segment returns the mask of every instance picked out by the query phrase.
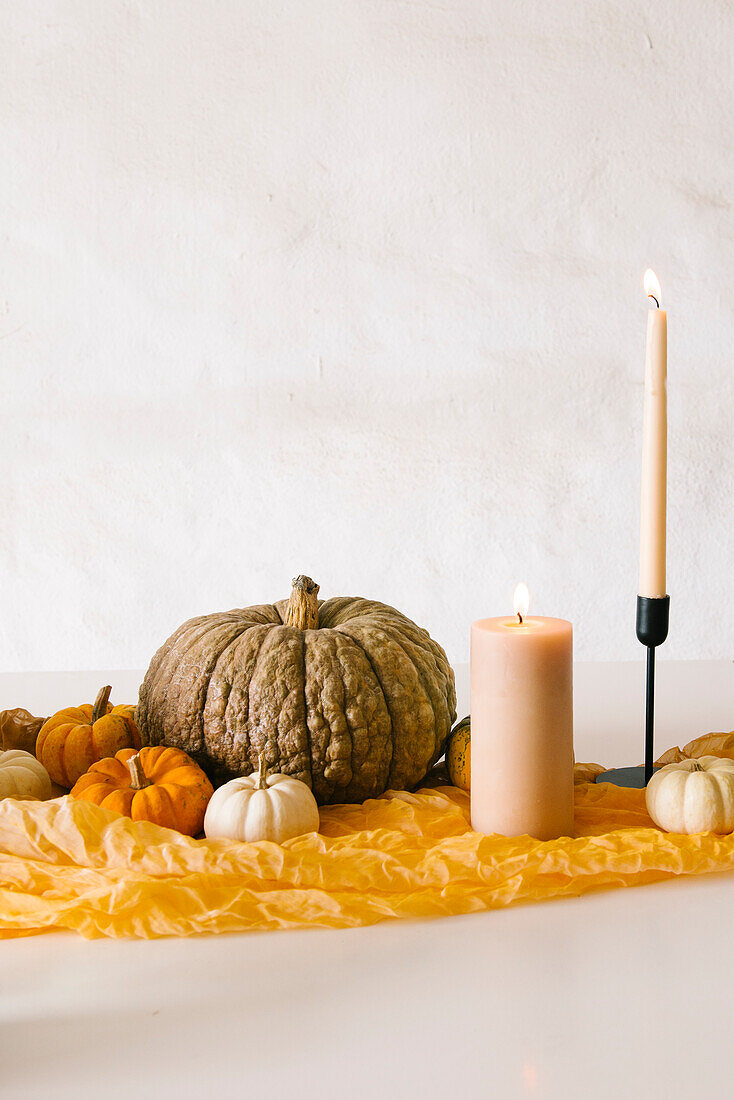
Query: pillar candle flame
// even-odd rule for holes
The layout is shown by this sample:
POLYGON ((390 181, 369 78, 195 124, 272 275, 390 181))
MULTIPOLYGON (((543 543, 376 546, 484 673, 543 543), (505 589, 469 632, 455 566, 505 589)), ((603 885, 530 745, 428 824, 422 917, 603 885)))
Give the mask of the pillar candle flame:
POLYGON ((515 613, 522 622, 527 615, 529 607, 529 591, 527 587, 524 583, 519 583, 515 589, 513 603, 515 613))

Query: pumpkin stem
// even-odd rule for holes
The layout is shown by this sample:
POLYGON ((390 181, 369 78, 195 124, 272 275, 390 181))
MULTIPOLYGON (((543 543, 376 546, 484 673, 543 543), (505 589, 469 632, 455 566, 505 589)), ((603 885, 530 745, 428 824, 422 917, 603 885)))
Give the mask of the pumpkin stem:
POLYGON ((151 781, 145 775, 139 753, 137 753, 126 761, 131 777, 131 783, 130 785, 132 790, 141 790, 152 784, 151 781))
POLYGON ((267 785, 268 771, 264 756, 264 753, 260 753, 258 759, 259 770, 258 773, 256 789, 267 789, 267 785))
POLYGON ((690 763, 692 763, 691 772, 701 772, 704 770, 700 764, 695 759, 690 763))
POLYGON ((107 714, 107 708, 111 691, 111 685, 106 685, 100 689, 93 706, 92 715, 92 723, 94 723, 107 714))
POLYGON ((293 626, 301 630, 312 629, 318 629, 319 623, 318 598, 319 586, 309 577, 301 575, 292 580, 292 589, 285 615, 285 625, 293 626))

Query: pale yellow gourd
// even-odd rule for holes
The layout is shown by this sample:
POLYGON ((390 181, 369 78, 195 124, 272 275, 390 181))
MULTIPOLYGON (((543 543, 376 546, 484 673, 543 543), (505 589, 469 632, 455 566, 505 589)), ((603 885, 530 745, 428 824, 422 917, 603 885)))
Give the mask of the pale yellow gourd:
POLYGON ((204 821, 205 835, 209 838, 227 838, 247 842, 267 840, 277 843, 311 832, 317 831, 319 827, 318 805, 309 787, 300 780, 281 774, 268 774, 263 755, 259 756, 259 772, 249 776, 234 779, 217 789, 208 804, 204 821))
POLYGON ((53 789, 51 780, 45 768, 32 754, 20 749, 10 749, 0 753, 0 798, 13 798, 23 800, 33 799, 44 800, 53 797, 53 789))
POLYGON ((446 764, 450 779, 452 784, 469 793, 471 786, 471 732, 470 719, 468 715, 455 726, 450 736, 446 751, 446 764))
POLYGON ((734 832, 734 760, 712 756, 703 756, 695 760, 689 759, 667 765, 654 774, 647 787, 646 798, 648 812, 657 825, 668 832, 688 834, 707 832, 726 834, 734 832))

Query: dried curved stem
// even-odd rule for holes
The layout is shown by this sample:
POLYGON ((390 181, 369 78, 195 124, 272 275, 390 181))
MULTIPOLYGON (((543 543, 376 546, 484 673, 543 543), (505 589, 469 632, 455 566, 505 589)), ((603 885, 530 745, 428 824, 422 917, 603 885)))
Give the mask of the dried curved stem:
POLYGON ((319 585, 307 576, 301 575, 292 580, 292 591, 289 599, 284 621, 286 625, 294 626, 300 630, 313 629, 318 629, 319 623, 318 600, 319 585))
POLYGON ((152 784, 151 781, 145 775, 139 753, 138 752, 126 761, 131 777, 131 789, 136 791, 141 790, 152 784))
POLYGON ((95 701, 92 712, 92 724, 100 718, 107 714, 107 708, 111 691, 111 685, 106 685, 100 689, 95 701))
POLYGON ((260 753, 258 760, 259 769, 257 779, 256 789, 267 789, 268 768, 265 760, 264 753, 260 753))

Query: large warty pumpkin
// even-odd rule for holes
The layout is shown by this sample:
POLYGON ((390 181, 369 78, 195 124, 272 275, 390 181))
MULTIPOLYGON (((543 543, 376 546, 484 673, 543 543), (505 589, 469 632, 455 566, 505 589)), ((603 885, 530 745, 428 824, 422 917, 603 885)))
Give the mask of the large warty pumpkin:
POLYGON ((390 789, 409 789, 419 783, 442 753, 456 714, 454 675, 443 649, 421 628, 394 608, 375 601, 348 596, 318 601, 319 586, 306 576, 295 578, 290 599, 191 619, 182 625, 155 654, 141 687, 136 719, 144 745, 166 744, 187 751, 217 784, 257 771, 259 754, 263 753, 268 767, 307 782, 319 803, 360 802, 390 789))

